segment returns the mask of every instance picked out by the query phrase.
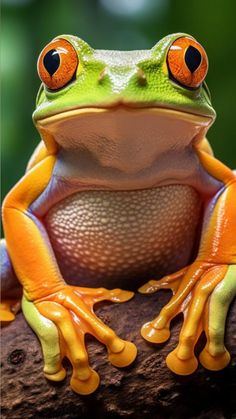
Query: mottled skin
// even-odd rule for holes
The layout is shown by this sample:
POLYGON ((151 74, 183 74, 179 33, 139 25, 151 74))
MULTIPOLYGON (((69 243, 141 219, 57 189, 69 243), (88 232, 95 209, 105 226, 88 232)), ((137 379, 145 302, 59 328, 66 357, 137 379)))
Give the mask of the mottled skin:
MULTIPOLYGON (((3 208, 5 233, 8 253, 24 292, 22 307, 27 320, 39 337, 44 352, 46 378, 59 381, 66 376, 61 363, 64 356, 68 356, 73 366, 72 387, 77 393, 88 394, 95 390, 99 384, 98 374, 89 367, 84 340, 84 333, 91 333, 107 346, 110 360, 115 366, 127 366, 134 360, 136 353, 134 345, 119 338, 93 314, 93 303, 106 299, 118 302, 127 301, 134 294, 128 291, 85 288, 80 286, 120 286, 132 289, 154 276, 166 276, 158 281, 151 280, 139 290, 143 292, 153 292, 161 288, 172 288, 174 295, 156 319, 142 327, 142 336, 153 343, 168 340, 170 320, 180 312, 185 314, 178 347, 167 357, 167 365, 178 374, 190 374, 198 367, 193 349, 203 329, 207 337, 207 344, 200 356, 201 363, 207 368, 214 370, 224 368, 231 358, 224 346, 224 326, 228 308, 236 292, 236 213, 235 202, 236 180, 232 171, 214 158, 205 135, 216 116, 204 81, 197 89, 189 89, 179 85, 170 77, 166 61, 167 52, 172 42, 184 35, 179 33, 163 38, 151 50, 127 52, 94 50, 81 39, 69 35, 58 37, 68 40, 78 53, 79 61, 75 80, 54 92, 42 84, 37 97, 37 103, 33 118, 42 140, 31 158, 25 175, 6 197, 3 208)), ((11 320, 13 316, 7 309, 12 304, 7 301, 2 310, 3 319, 11 320)), ((9 263, 4 255, 4 274, 7 279, 9 263)))

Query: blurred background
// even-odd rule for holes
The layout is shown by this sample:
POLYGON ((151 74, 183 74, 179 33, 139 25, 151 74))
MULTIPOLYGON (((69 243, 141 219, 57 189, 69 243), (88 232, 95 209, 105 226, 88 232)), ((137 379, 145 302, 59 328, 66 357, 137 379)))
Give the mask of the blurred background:
POLYGON ((236 59, 235 49, 236 39, 235 19, 236 13, 236 1, 229 0, 112 0, 2 0, 2 28, 1 32, 2 46, 1 52, 2 96, 2 195, 6 193, 23 174, 27 161, 39 140, 39 136, 32 122, 31 117, 39 84, 36 68, 37 57, 45 45, 57 35, 67 33, 80 36, 95 48, 124 50, 150 48, 161 38, 169 33, 181 31, 191 34, 204 46, 208 54, 210 65, 207 81, 218 117, 208 136, 217 157, 230 166, 236 168, 236 142, 234 130, 235 116, 234 102, 236 95, 236 79, 235 75, 236 59))

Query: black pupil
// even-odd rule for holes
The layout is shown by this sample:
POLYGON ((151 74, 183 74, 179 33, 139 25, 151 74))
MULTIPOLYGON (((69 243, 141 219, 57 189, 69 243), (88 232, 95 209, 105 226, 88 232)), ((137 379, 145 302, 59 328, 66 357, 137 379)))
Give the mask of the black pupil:
POLYGON ((189 46, 185 54, 185 61, 187 66, 191 72, 192 73, 198 68, 201 62, 201 53, 195 47, 191 46, 189 46))
POLYGON ((50 75, 51 76, 54 74, 59 67, 60 63, 60 56, 57 51, 56 49, 52 49, 46 53, 43 60, 44 66, 50 75))

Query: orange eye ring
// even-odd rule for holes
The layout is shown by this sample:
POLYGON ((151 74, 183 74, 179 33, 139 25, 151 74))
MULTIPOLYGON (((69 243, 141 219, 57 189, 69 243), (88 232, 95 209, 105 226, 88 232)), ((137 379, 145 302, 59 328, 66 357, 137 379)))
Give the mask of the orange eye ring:
POLYGON ((60 89, 66 85, 72 80, 77 68, 79 61, 77 54, 75 50, 71 44, 67 41, 63 39, 56 39, 47 45, 43 50, 40 55, 38 59, 37 67, 39 76, 42 81, 49 89, 54 90, 60 89))
POLYGON ((167 64, 171 75, 173 79, 182 85, 191 88, 198 88, 201 84, 205 78, 208 70, 208 60, 207 55, 204 49, 198 42, 191 38, 185 37, 181 37, 174 41, 170 47, 167 56, 167 64))

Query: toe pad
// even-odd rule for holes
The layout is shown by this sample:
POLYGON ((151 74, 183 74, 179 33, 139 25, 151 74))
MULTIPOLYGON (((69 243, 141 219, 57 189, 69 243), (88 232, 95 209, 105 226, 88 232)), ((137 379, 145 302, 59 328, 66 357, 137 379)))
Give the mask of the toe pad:
POLYGON ((176 374, 181 375, 189 375, 193 373, 197 368, 198 366, 198 362, 195 356, 191 357, 193 358, 185 359, 186 360, 180 359, 177 355, 177 350, 174 350, 167 356, 166 361, 167 365, 170 370, 176 374))
POLYGON ((45 377, 49 380, 59 382, 57 381, 62 381, 65 377, 66 376, 66 372, 64 368, 61 368, 58 372, 54 374, 50 374, 44 373, 45 377))
POLYGON ((125 367, 131 364, 135 359, 137 355, 137 349, 135 345, 133 343, 126 341, 123 350, 117 353, 116 353, 109 351, 109 355, 108 358, 112 365, 116 366, 117 367, 125 367))
POLYGON ((100 381, 99 375, 93 370, 91 370, 91 374, 89 378, 86 380, 81 380, 73 374, 70 383, 72 390, 79 394, 84 395, 88 395, 92 393, 96 390, 99 385, 100 381))
POLYGON ((208 351, 207 349, 203 349, 199 357, 199 359, 203 367, 210 370, 215 371, 220 370, 226 367, 230 361, 230 355, 228 351, 216 356, 212 356, 208 351))
POLYGON ((149 323, 144 324, 141 330, 141 334, 143 338, 150 342, 155 343, 162 343, 168 340, 170 336, 170 332, 168 328, 158 329, 157 329, 153 327, 151 322, 147 322, 149 323))

